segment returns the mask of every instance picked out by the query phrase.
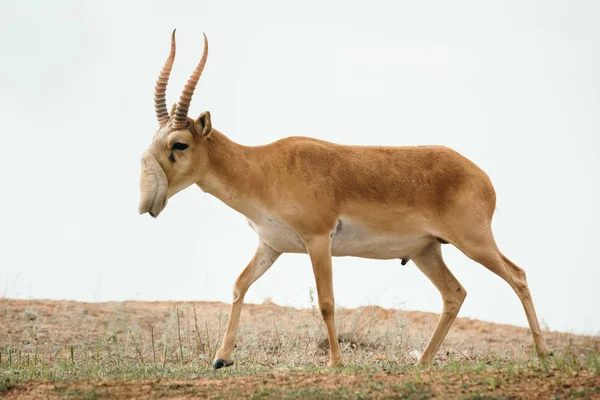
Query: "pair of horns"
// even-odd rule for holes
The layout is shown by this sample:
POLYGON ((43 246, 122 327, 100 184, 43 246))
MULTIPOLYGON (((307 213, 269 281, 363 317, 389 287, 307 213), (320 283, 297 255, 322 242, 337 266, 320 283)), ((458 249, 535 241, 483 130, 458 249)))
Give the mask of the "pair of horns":
MULTIPOLYGON (((173 127, 176 129, 183 129, 187 124, 187 116, 194 91, 204 68, 207 59, 208 51, 208 43, 206 35, 204 34, 204 51, 201 59, 185 86, 175 109, 173 127)), ((166 103, 166 90, 171 70, 174 62, 176 49, 175 30, 174 30, 171 37, 171 46, 170 53, 161 71, 155 86, 155 108, 158 121, 160 125, 166 124, 170 118, 166 103)))

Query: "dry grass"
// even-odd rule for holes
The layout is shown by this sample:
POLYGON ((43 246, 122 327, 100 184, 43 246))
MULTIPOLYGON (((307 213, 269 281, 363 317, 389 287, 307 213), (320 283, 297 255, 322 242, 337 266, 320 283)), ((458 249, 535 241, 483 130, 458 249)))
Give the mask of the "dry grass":
POLYGON ((466 319, 457 319, 438 356, 436 367, 427 369, 415 367, 415 352, 423 349, 437 321, 435 314, 368 307, 337 311, 337 324, 346 366, 332 371, 325 369, 328 347, 322 322, 317 309, 297 310, 269 304, 245 306, 234 357, 236 364, 228 369, 214 371, 210 363, 220 343, 227 321, 228 305, 220 303, 173 303, 163 302, 83 303, 62 301, 14 300, 0 299, 0 392, 11 398, 99 398, 109 395, 120 397, 229 397, 304 398, 308 397, 355 398, 405 397, 410 398, 499 396, 520 397, 561 395, 566 396, 600 397, 600 338, 552 332, 546 332, 547 342, 557 353, 548 364, 540 364, 532 352, 530 335, 527 329, 466 319))

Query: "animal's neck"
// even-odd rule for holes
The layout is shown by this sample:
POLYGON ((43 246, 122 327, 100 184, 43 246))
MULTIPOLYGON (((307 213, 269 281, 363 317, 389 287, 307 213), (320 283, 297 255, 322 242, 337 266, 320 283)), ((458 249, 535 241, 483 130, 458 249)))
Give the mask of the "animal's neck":
POLYGON ((203 179, 197 183, 202 190, 213 195, 232 208, 250 218, 254 217, 260 210, 260 206, 263 201, 262 190, 265 186, 264 177, 260 174, 261 169, 253 148, 244 146, 234 142, 221 133, 213 129, 207 148, 209 166, 203 179))

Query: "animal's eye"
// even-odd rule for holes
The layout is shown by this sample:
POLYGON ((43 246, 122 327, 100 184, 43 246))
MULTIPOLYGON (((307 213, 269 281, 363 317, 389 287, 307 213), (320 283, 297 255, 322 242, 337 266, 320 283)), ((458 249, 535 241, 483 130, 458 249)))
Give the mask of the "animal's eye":
POLYGON ((172 145, 172 150, 177 150, 182 151, 188 148, 188 145, 183 143, 177 142, 172 145))

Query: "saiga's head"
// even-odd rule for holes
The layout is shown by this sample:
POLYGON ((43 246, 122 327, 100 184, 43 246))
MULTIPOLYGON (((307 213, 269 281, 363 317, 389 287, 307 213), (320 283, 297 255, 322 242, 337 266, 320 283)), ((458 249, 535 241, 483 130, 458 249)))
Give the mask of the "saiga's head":
POLYGON ((181 190, 199 181, 206 168, 206 143, 212 131, 210 112, 204 112, 195 120, 187 116, 192 96, 207 59, 208 45, 206 35, 204 35, 204 50, 201 60, 185 86, 178 103, 171 108, 171 112, 167 111, 165 96, 168 81, 175 57, 175 31, 172 32, 170 54, 160 74, 155 87, 155 107, 159 126, 149 146, 142 156, 141 162, 142 166, 140 185, 141 196, 139 206, 139 213, 143 214, 147 212, 153 217, 157 217, 166 205, 168 199, 181 190))

